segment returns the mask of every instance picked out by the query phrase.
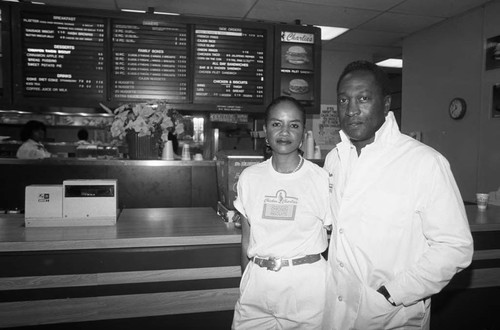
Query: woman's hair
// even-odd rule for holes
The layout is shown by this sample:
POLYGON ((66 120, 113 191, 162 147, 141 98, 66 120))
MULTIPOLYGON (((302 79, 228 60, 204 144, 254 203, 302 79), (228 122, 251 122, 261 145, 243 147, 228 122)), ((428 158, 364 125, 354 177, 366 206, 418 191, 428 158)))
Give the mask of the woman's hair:
POLYGON ((31 138, 32 137, 32 133, 37 130, 41 130, 46 133, 46 127, 44 123, 39 121, 34 120, 30 120, 25 124, 21 130, 20 135, 21 141, 25 141, 31 138))
POLYGON ((306 119, 306 115, 304 107, 294 98, 289 96, 282 96, 275 98, 267 107, 265 112, 265 116, 264 120, 265 124, 266 124, 268 120, 269 114, 276 106, 282 103, 286 103, 287 102, 292 104, 301 112, 303 124, 305 125, 306 119))

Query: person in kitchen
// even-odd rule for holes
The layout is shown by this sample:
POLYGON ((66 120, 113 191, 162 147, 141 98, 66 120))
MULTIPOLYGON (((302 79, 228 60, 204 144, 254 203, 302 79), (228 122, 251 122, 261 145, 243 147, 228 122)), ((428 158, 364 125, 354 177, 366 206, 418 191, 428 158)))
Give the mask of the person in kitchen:
POLYGON ((338 213, 335 219, 329 249, 328 259, 332 269, 335 285, 329 296, 324 329, 378 329, 429 329, 431 296, 443 289, 455 274, 470 265, 473 252, 473 243, 461 196, 447 160, 435 150, 400 132, 393 114, 390 110, 391 98, 386 75, 381 68, 370 62, 356 61, 346 66, 338 81, 337 88, 337 101, 341 130, 341 141, 326 157, 324 167, 332 177, 336 189, 331 198, 338 207, 338 213))
POLYGON ((47 158, 51 157, 51 153, 47 151, 41 141, 45 137, 46 131, 45 124, 39 121, 33 120, 29 120, 23 127, 20 134, 21 139, 23 143, 19 148, 16 153, 16 157, 20 159, 38 159, 47 158))
POLYGON ((237 182, 237 197, 233 205, 241 215, 242 235, 241 265, 243 273, 240 285, 240 296, 235 307, 232 329, 321 329, 326 296, 331 290, 329 285, 333 279, 326 261, 321 254, 327 247, 327 228, 332 222, 333 218, 329 202, 329 192, 328 173, 320 167, 302 157, 299 152, 304 134, 305 112, 300 103, 293 98, 286 96, 281 96, 271 102, 265 113, 264 129, 266 140, 272 151, 271 158, 243 170, 237 182))
POLYGON ((78 141, 75 143, 78 145, 87 145, 91 143, 88 141, 89 135, 88 131, 84 128, 80 128, 82 129, 78 130, 77 135, 78 141))

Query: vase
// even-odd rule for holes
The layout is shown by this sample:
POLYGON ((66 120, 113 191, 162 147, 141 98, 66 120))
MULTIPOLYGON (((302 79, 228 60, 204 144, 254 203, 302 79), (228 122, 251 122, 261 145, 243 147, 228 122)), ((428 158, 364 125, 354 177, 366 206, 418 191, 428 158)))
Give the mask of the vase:
POLYGON ((145 160, 158 159, 159 153, 156 135, 137 136, 139 134, 135 132, 127 132, 126 136, 126 140, 128 145, 128 154, 130 159, 139 160, 145 160))

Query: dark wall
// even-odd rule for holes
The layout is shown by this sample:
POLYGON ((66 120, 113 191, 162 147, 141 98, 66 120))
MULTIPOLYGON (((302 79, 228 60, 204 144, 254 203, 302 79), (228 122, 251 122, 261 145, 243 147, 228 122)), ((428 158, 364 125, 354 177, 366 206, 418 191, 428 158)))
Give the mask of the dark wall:
POLYGON ((11 160, 13 161, 0 161, 0 209, 9 210, 15 209, 24 210, 25 186, 35 184, 62 184, 63 180, 70 179, 118 179, 118 203, 120 208, 150 208, 173 207, 216 207, 218 198, 217 191, 215 162, 203 162, 208 164, 204 166, 174 165, 162 165, 168 162, 154 161, 85 161, 51 160, 29 161, 11 160))

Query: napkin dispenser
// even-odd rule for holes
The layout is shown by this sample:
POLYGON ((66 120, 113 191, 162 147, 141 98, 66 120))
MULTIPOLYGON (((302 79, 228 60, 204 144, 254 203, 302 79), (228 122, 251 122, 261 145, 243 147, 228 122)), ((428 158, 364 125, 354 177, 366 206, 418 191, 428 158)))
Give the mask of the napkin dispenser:
POLYGON ((62 185, 31 185, 26 187, 25 214, 25 227, 73 226, 115 225, 117 217, 117 180, 65 180, 62 185))

